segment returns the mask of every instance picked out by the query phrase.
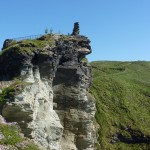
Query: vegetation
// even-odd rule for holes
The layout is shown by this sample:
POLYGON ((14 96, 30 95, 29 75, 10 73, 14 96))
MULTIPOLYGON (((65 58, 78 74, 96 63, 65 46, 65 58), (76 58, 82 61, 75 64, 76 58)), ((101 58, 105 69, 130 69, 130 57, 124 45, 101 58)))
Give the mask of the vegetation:
POLYGON ((6 56, 11 56, 16 54, 20 54, 24 56, 25 55, 33 55, 33 53, 41 53, 50 52, 44 47, 48 47, 48 46, 52 48, 55 47, 58 40, 58 38, 61 42, 61 40, 65 42, 69 42, 70 41, 75 43, 79 42, 80 39, 77 38, 73 36, 59 35, 57 35, 53 34, 53 29, 51 28, 49 32, 50 32, 48 35, 48 30, 46 27, 45 32, 46 34, 36 39, 27 39, 19 41, 12 41, 10 45, 2 50, 0 53, 0 56, 1 58, 3 54, 4 58, 6 56))
POLYGON ((13 149, 24 150, 39 150, 38 146, 35 145, 32 141, 28 141, 28 139, 27 139, 22 136, 21 136, 20 132, 21 134, 20 128, 16 125, 0 124, 0 135, 1 133, 4 137, 0 139, 0 145, 3 145, 7 147, 7 148, 9 147, 11 149, 15 148, 13 149))
POLYGON ((30 84, 31 83, 27 83, 20 80, 15 80, 10 86, 3 88, 1 93, 0 94, 0 107, 2 107, 9 99, 9 102, 14 100, 14 96, 17 94, 19 94, 26 85, 30 84))
POLYGON ((0 106, 4 105, 5 104, 7 99, 11 100, 14 99, 14 95, 15 91, 14 87, 10 87, 12 86, 8 87, 7 87, 3 89, 0 95, 0 106))
POLYGON ((28 39, 16 42, 12 42, 14 43, 12 44, 8 47, 4 49, 2 50, 4 51, 1 51, 0 55, 2 55, 6 53, 8 54, 9 53, 14 53, 12 54, 16 53, 25 54, 29 55, 33 53, 32 52, 40 51, 42 52, 44 47, 48 45, 51 47, 55 46, 56 43, 54 42, 56 42, 52 34, 47 34, 43 36, 38 39, 33 39, 35 40, 28 39))
POLYGON ((6 138, 2 138, 0 141, 0 144, 11 145, 13 145, 19 142, 23 141, 23 137, 22 139, 21 136, 19 134, 19 128, 16 127, 18 126, 14 125, 0 124, 0 131, 4 136, 6 138))
POLYGON ((88 59, 86 57, 82 59, 82 62, 84 62, 88 64, 89 64, 88 59))
POLYGON ((97 144, 98 149, 101 150, 146 150, 150 149, 150 89, 149 91, 150 83, 150 62, 92 62, 91 66, 93 70, 93 76, 94 80, 90 90, 97 100, 96 105, 97 109, 96 116, 97 121, 99 125, 99 135, 98 139, 99 145, 97 144))

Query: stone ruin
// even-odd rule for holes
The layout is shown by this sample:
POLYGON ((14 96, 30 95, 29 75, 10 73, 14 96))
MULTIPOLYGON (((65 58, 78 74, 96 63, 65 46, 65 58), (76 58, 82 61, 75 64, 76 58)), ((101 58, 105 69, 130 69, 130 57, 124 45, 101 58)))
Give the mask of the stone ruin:
POLYGON ((73 31, 71 35, 75 35, 75 36, 79 35, 80 30, 79 29, 79 24, 80 23, 76 22, 75 21, 73 31))

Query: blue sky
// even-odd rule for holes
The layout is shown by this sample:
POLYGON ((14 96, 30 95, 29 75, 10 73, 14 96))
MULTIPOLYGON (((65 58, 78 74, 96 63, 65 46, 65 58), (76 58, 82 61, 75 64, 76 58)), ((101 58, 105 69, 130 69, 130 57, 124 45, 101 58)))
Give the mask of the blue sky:
POLYGON ((43 34, 46 27, 49 28, 53 28, 54 33, 58 33, 59 30, 62 34, 67 34, 72 32, 74 22, 78 21, 80 24, 80 33, 89 37, 91 41, 91 45, 94 52, 88 56, 89 61, 100 60, 117 60, 125 61, 146 60, 150 60, 150 0, 84 0, 42 0, 0 0, 0 47, 2 47, 3 41, 8 38, 14 38, 31 35, 43 34))

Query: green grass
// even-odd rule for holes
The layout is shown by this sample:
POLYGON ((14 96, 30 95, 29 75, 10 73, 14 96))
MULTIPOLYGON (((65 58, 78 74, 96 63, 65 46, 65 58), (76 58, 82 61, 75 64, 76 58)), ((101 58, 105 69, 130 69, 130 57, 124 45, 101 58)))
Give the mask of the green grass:
POLYGON ((33 142, 28 140, 28 139, 25 138, 20 135, 21 131, 18 126, 14 125, 2 124, 0 124, 0 133, 4 135, 4 138, 0 139, 0 145, 11 146, 9 147, 14 146, 16 149, 21 150, 39 150, 38 146, 33 143, 33 142), (19 146, 20 145, 22 146, 19 146))
POLYGON ((3 89, 1 94, 0 95, 0 105, 4 105, 7 99, 13 99, 14 97, 15 89, 12 87, 7 87, 3 89))
POLYGON ((22 139, 19 134, 19 129, 14 125, 10 125, 0 124, 0 131, 5 137, 5 138, 0 140, 0 144, 11 145, 13 145, 19 142, 23 141, 23 137, 22 139))
POLYGON ((119 141, 112 143, 112 138, 116 133, 121 135, 127 139, 133 140, 132 139, 133 136, 140 137, 144 135, 150 139, 150 78, 150 62, 92 62, 91 64, 93 72, 93 76, 94 80, 90 90, 97 100, 96 105, 97 109, 96 116, 97 121, 100 126, 99 132, 99 136, 98 140, 100 144, 99 149, 104 150, 130 149, 141 150, 145 150, 149 149, 149 144, 144 142, 140 144, 136 142, 131 143, 119 141), (125 129, 131 129, 131 131, 125 129))
POLYGON ((28 39, 17 42, 14 41, 11 45, 4 49, 0 52, 0 56, 4 54, 8 54, 7 55, 10 53, 14 53, 12 54, 16 53, 31 55, 32 53, 32 52, 36 51, 40 51, 42 52, 44 47, 48 45, 51 47, 55 46, 56 43, 54 42, 56 42, 52 35, 45 35, 40 38, 42 39, 38 38, 40 39, 34 39, 32 40, 28 39))
POLYGON ((38 150, 40 149, 36 146, 37 145, 31 144, 29 145, 25 148, 21 149, 24 150, 38 150))

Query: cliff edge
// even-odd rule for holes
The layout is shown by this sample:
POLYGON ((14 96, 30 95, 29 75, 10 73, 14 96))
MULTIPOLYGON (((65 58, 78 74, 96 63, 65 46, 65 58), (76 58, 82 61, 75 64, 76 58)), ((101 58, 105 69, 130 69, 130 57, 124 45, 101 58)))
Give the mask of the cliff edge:
POLYGON ((95 130, 93 122, 96 109, 93 97, 88 92, 91 81, 91 72, 87 64, 84 60, 85 56, 91 53, 90 41, 87 37, 76 34, 66 35, 48 34, 34 40, 12 41, 5 41, 4 47, 0 57, 0 75, 1 89, 1 94, 4 92, 2 91, 10 86, 12 89, 4 97, 3 102, 0 103, 1 111, 2 116, 9 122, 17 122, 25 136, 33 139, 37 143, 45 147, 45 149, 58 150, 94 150, 95 130))

